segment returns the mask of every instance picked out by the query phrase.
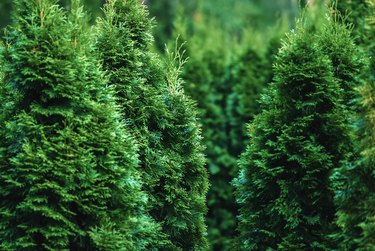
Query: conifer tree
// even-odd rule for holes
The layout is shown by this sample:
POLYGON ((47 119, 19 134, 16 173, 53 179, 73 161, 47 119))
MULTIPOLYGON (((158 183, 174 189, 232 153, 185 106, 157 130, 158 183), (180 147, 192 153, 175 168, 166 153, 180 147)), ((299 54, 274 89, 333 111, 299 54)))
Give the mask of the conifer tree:
POLYGON ((337 169, 337 175, 341 182, 336 191, 336 202, 339 210, 337 213, 337 223, 342 229, 334 236, 340 240, 340 249, 345 250, 372 250, 375 246, 375 176, 374 172, 375 162, 375 148, 374 144, 375 140, 375 104, 374 100, 375 94, 375 88, 373 80, 368 79, 367 82, 358 88, 360 96, 357 100, 356 108, 359 113, 354 119, 356 119, 355 127, 357 135, 355 140, 357 157, 354 161, 347 163, 342 167, 337 169))
POLYGON ((269 80, 266 72, 267 70, 267 62, 263 56, 259 52, 252 48, 249 48, 239 59, 234 62, 229 82, 232 83, 233 87, 232 93, 228 97, 226 110, 227 112, 229 126, 230 151, 233 156, 238 156, 245 149, 247 125, 260 110, 259 103, 256 101, 259 99, 261 92, 265 85, 269 80))
POLYGON ((152 23, 144 6, 136 0, 109 0, 104 9, 104 18, 98 22, 98 35, 97 48, 99 55, 103 62, 104 69, 108 71, 110 83, 116 90, 119 104, 128 123, 140 146, 140 168, 146 191, 150 195, 149 209, 153 218, 161 224, 162 230, 159 243, 154 244, 163 250, 203 250, 207 249, 206 230, 203 217, 206 211, 205 200, 205 195, 207 188, 207 175, 205 171, 199 129, 196 124, 194 109, 184 96, 177 95, 167 86, 166 79, 170 78, 160 65, 159 59, 149 51, 153 40, 151 33, 152 23))
MULTIPOLYGON (((208 180, 205 159, 203 154, 204 150, 201 133, 201 127, 197 118, 196 105, 188 96, 184 94, 183 82, 180 78, 182 68, 186 61, 182 48, 178 48, 176 43, 175 51, 170 53, 167 48, 167 56, 165 72, 168 88, 165 98, 170 114, 168 125, 163 134, 166 149, 173 149, 169 153, 170 159, 170 163, 175 166, 174 171, 170 173, 170 179, 175 181, 175 187, 183 186, 186 191, 182 190, 175 192, 171 191, 171 196, 175 197, 173 205, 168 211, 171 211, 166 215, 172 222, 179 223, 188 224, 182 228, 183 232, 186 232, 185 228, 189 229, 191 233, 184 234, 178 233, 171 237, 179 243, 183 243, 183 250, 207 250, 208 246, 206 238, 206 227, 203 212, 207 212, 206 203, 206 195, 208 188, 208 180), (182 209, 189 204, 189 210, 182 209), (179 218, 185 219, 182 222, 179 218), (181 183, 181 179, 186 179, 181 183)), ((172 227, 169 233, 173 233, 172 227)))
POLYGON ((186 55, 189 59, 184 68, 182 76, 186 93, 197 102, 198 115, 202 124, 202 131, 203 141, 206 148, 205 153, 207 157, 207 168, 210 174, 210 181, 211 185, 207 198, 207 202, 209 209, 207 216, 208 234, 209 241, 213 249, 230 250, 232 244, 231 240, 235 233, 236 219, 235 221, 236 209, 232 188, 230 182, 234 176, 235 159, 230 155, 228 150, 227 121, 225 110, 226 104, 226 97, 230 92, 231 86, 227 81, 227 72, 229 64, 229 55, 233 51, 226 49, 230 46, 228 41, 221 41, 222 38, 228 39, 227 35, 219 29, 216 24, 204 19, 191 24, 185 20, 179 19, 175 25, 175 36, 180 35, 180 39, 187 42, 184 46, 186 49, 186 55), (189 30, 190 25, 193 31, 189 30))
POLYGON ((374 19, 375 15, 374 7, 375 1, 361 1, 357 4, 344 0, 338 2, 337 9, 348 14, 346 21, 353 23, 353 32, 356 36, 356 43, 371 57, 369 70, 365 70, 358 74, 363 82, 357 89, 358 93, 356 98, 351 101, 354 104, 357 115, 353 117, 356 136, 354 141, 355 145, 356 159, 338 169, 336 175, 341 181, 341 186, 337 186, 336 199, 339 211, 337 213, 337 222, 341 229, 336 236, 340 241, 340 248, 343 250, 372 250, 375 246, 375 177, 374 173, 375 161, 375 144, 375 105, 374 101, 375 93, 374 77, 375 67, 374 59, 375 51, 375 45, 373 41, 375 34, 375 30, 374 19))
POLYGON ((250 131, 251 140, 246 152, 241 156, 239 177, 235 181, 237 200, 240 205, 240 226, 239 249, 248 250, 264 250, 268 249, 287 250, 332 250, 335 246, 329 236, 335 228, 334 219, 336 209, 333 200, 333 194, 329 184, 330 173, 347 159, 351 149, 347 117, 348 112, 342 101, 345 95, 340 81, 346 82, 336 77, 331 58, 322 48, 319 38, 322 34, 331 36, 330 43, 335 43, 335 34, 321 32, 321 28, 315 27, 315 33, 300 24, 296 32, 289 35, 288 39, 278 54, 274 68, 275 72, 274 81, 262 99, 263 112, 255 118, 250 131))
POLYGON ((141 185, 136 167, 137 163, 136 145, 121 122, 115 105, 113 90, 106 86, 106 81, 97 61, 90 54, 84 55, 78 47, 85 46, 86 41, 77 36, 74 40, 74 24, 67 19, 66 15, 54 0, 16 0, 15 4, 14 23, 8 32, 1 53, 4 72, 1 99, 6 101, 6 106, 1 105, 0 156, 0 249, 5 250, 141 250, 145 248, 147 240, 143 234, 147 230, 154 231, 152 222, 144 212, 146 197, 140 190, 141 185))
POLYGON ((240 53, 232 63, 230 67, 230 73, 227 81, 231 86, 231 92, 227 98, 226 111, 228 122, 229 151, 231 155, 237 158, 245 149, 248 141, 247 132, 248 125, 260 111, 260 105, 258 101, 263 91, 272 80, 273 75, 272 66, 274 62, 276 54, 281 45, 281 40, 289 28, 289 24, 287 20, 282 19, 269 31, 268 40, 264 38, 265 35, 255 31, 250 32, 250 41, 247 41, 248 46, 245 51, 240 53))

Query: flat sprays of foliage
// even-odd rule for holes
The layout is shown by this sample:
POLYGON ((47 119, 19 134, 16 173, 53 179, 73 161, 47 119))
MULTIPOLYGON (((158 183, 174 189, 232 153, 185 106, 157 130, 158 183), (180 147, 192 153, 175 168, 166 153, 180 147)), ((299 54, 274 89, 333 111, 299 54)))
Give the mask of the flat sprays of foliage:
POLYGON ((1 106, 0 153, 0 246, 2 250, 139 250, 145 248, 145 237, 142 233, 149 227, 153 228, 151 219, 143 212, 147 197, 140 189, 141 185, 137 168, 137 151, 136 144, 123 124, 116 107, 113 90, 107 86, 104 76, 97 61, 89 55, 82 54, 87 41, 81 40, 73 34, 76 25, 68 19, 65 12, 52 0, 16 0, 12 27, 7 31, 4 45, 1 49, 1 60, 3 75, 1 86, 1 100, 6 102, 1 106))
POLYGON ((361 72, 357 76, 362 80, 362 84, 357 88, 358 92, 352 102, 355 106, 356 115, 353 118, 353 126, 356 132, 354 141, 355 147, 356 158, 351 161, 337 170, 337 176, 341 182, 336 191, 336 202, 338 207, 337 218, 337 222, 341 230, 336 235, 340 243, 340 249, 347 250, 372 250, 375 246, 375 158, 375 119, 375 105, 374 101, 375 93, 374 79, 375 73, 375 62, 374 64, 375 46, 374 42, 375 30, 374 22, 375 16, 375 1, 361 1, 355 2, 344 0, 337 2, 337 8, 340 12, 348 15, 344 21, 353 24, 353 31, 357 45, 364 51, 365 55, 370 56, 370 69, 361 72))
POLYGON ((154 245, 166 250, 203 250, 207 249, 206 230, 204 219, 206 210, 205 199, 208 183, 207 173, 204 165, 203 148, 201 142, 200 130, 196 118, 195 109, 190 100, 182 94, 175 94, 181 91, 173 87, 178 78, 178 74, 171 67, 166 71, 162 68, 159 60, 150 50, 153 40, 151 32, 152 22, 148 15, 147 9, 137 0, 112 0, 107 2, 104 9, 104 18, 99 20, 97 27, 98 38, 96 46, 104 68, 109 73, 110 83, 116 90, 118 103, 121 108, 123 116, 140 146, 140 169, 144 183, 144 187, 150 198, 148 210, 152 216, 161 226, 159 242, 154 245))
POLYGON ((330 183, 330 176, 333 170, 339 166, 352 155, 351 138, 351 131, 347 117, 350 113, 345 101, 346 97, 345 92, 353 90, 353 76, 358 73, 360 64, 351 65, 352 61, 341 60, 342 56, 326 50, 325 46, 335 48, 334 43, 346 41, 341 49, 350 51, 355 46, 348 36, 348 32, 341 30, 330 20, 325 21, 322 26, 310 25, 307 19, 303 19, 295 31, 291 33, 279 53, 274 66, 275 76, 266 94, 262 98, 262 111, 255 119, 250 128, 250 142, 246 151, 241 157, 239 177, 235 181, 238 202, 240 206, 239 225, 240 236, 238 243, 238 250, 264 250, 268 249, 287 250, 331 250, 336 247, 329 235, 338 231, 334 221, 336 209, 334 202, 334 196, 330 183), (338 63, 346 70, 344 78, 335 70, 338 63))

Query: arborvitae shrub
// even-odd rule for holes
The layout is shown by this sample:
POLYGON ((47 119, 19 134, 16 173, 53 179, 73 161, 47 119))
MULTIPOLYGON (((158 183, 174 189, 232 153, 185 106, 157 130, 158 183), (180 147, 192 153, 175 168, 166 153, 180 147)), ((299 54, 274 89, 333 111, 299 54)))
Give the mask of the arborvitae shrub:
POLYGON ((227 38, 225 34, 221 31, 215 23, 211 23, 207 20, 197 20, 192 25, 184 20, 180 20, 176 24, 175 34, 180 35, 181 39, 187 41, 185 46, 186 50, 186 56, 190 57, 183 70, 182 77, 185 81, 184 88, 186 92, 191 98, 197 102, 198 115, 202 124, 202 131, 203 141, 206 148, 205 153, 207 157, 207 168, 209 171, 211 184, 207 198, 207 202, 209 209, 207 216, 208 234, 209 241, 213 249, 230 250, 231 240, 235 233, 236 219, 235 221, 236 208, 233 195, 233 190, 230 185, 230 181, 235 173, 233 169, 235 165, 235 159, 228 152, 227 120, 225 112, 226 100, 232 86, 226 82, 229 63, 229 55, 231 51, 227 49, 229 45, 227 41, 221 41, 227 38), (193 30, 186 29, 187 26, 193 30))
POLYGON ((122 124, 114 100, 113 90, 107 87, 105 79, 97 61, 89 55, 83 55, 77 48, 79 43, 84 46, 87 41, 73 38, 74 24, 68 21, 65 14, 53 0, 16 0, 15 4, 14 23, 7 33, 4 46, 1 51, 4 73, 2 98, 7 101, 6 106, 1 106, 0 153, 0 249, 5 250, 142 250, 146 245, 142 233, 154 227, 144 212, 145 196, 140 189, 139 175, 136 169, 137 155, 135 144, 122 124))
POLYGON ((374 61, 375 49, 374 39, 375 35, 374 14, 374 1, 360 1, 356 3, 349 1, 339 1, 337 6, 340 11, 348 13, 348 18, 344 21, 353 22, 353 32, 356 36, 356 41, 365 53, 371 57, 369 70, 364 70, 358 75, 364 83, 356 89, 359 91, 356 97, 352 102, 355 106, 355 110, 358 114, 353 117, 353 125, 356 132, 355 145, 356 159, 339 168, 334 178, 338 179, 342 183, 337 187, 336 196, 336 200, 339 210, 337 213, 337 222, 341 229, 336 235, 340 242, 340 249, 345 250, 373 250, 375 246, 375 176, 374 172, 375 168, 375 104, 374 100, 375 96, 374 74, 375 70, 375 65, 374 61))
POLYGON ((240 205, 239 249, 248 250, 264 250, 268 249, 287 250, 331 250, 335 247, 328 235, 335 229, 334 218, 336 209, 333 202, 333 193, 330 188, 329 178, 333 169, 340 166, 341 162, 346 159, 350 148, 349 128, 347 124, 347 109, 342 103, 344 92, 335 76, 331 58, 322 50, 319 35, 335 35, 319 31, 319 27, 313 32, 307 27, 300 25, 295 32, 289 35, 288 39, 278 54, 274 68, 275 72, 274 82, 270 86, 266 94, 262 98, 263 112, 255 118, 250 130, 250 142, 246 151, 240 158, 240 175, 235 181, 237 200, 240 205))
POLYGON ((361 95, 357 100, 357 111, 360 113, 353 119, 356 119, 355 126, 357 137, 355 141, 356 145, 356 160, 350 162, 338 169, 334 177, 334 181, 341 181, 337 187, 336 196, 336 202, 338 207, 337 218, 337 223, 342 229, 334 236, 340 240, 340 249, 345 250, 372 250, 375 246, 375 176, 374 172, 375 162, 375 148, 374 144, 375 140, 375 104, 374 100, 375 94, 375 88, 373 80, 368 80, 368 82, 358 88, 361 95))
POLYGON ((228 83, 232 83, 232 92, 228 97, 226 109, 227 110, 230 145, 229 146, 230 153, 234 156, 239 156, 244 149, 247 142, 247 125, 260 110, 260 106, 258 102, 261 93, 266 84, 269 80, 267 64, 272 62, 267 62, 263 55, 251 48, 250 48, 234 62, 231 68, 231 72, 228 83))
POLYGON ((104 8, 105 17, 98 22, 98 35, 97 48, 105 69, 109 75, 111 85, 116 89, 118 102, 121 108, 123 115, 140 145, 140 168, 145 189, 149 195, 150 199, 148 209, 155 220, 159 222, 162 228, 159 238, 159 242, 150 247, 159 247, 163 250, 203 250, 207 248, 206 231, 203 217, 206 211, 205 200, 205 195, 207 187, 207 175, 203 166, 204 162, 199 129, 196 121, 194 109, 188 101, 181 97, 172 95, 166 83, 166 75, 158 59, 150 51, 150 47, 153 40, 151 33, 152 23, 144 6, 137 0, 110 0, 104 8))
POLYGON ((182 250, 207 250, 208 246, 206 232, 206 228, 204 216, 207 211, 206 202, 206 195, 208 188, 208 179, 207 170, 205 166, 204 149, 202 142, 201 127, 197 118, 196 105, 184 92, 181 79, 179 78, 184 62, 180 49, 176 48, 174 52, 168 52, 168 58, 166 61, 166 76, 168 87, 168 91, 164 97, 169 110, 168 126, 163 133, 165 148, 170 149, 168 153, 170 164, 175 168, 171 170, 169 180, 174 181, 174 186, 166 186, 171 190, 168 199, 173 203, 165 205, 165 218, 172 223, 164 225, 170 228, 169 232, 176 243, 181 243, 182 250))

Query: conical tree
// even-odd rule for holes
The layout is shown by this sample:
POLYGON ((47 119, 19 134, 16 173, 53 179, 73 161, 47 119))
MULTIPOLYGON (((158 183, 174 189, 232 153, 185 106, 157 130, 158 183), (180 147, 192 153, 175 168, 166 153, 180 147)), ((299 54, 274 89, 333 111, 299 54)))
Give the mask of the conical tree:
POLYGON ((328 235, 336 228, 333 222, 336 209, 333 202, 333 194, 329 185, 329 178, 333 169, 340 166, 341 162, 347 159, 351 149, 347 117, 348 111, 342 103, 344 92, 335 76, 331 59, 322 49, 319 38, 322 32, 318 29, 314 32, 300 24, 297 31, 289 35, 288 39, 276 58, 274 81, 267 92, 262 98, 263 112, 255 118, 250 131, 251 141, 246 151, 240 158, 240 175, 235 181, 237 200, 241 207, 240 226, 239 249, 248 250, 264 250, 268 249, 287 250, 331 250, 335 247, 328 235))
POLYGON ((140 189, 139 175, 136 169, 137 157, 135 144, 121 123, 116 107, 113 92, 106 84, 103 74, 95 60, 88 55, 81 54, 81 50, 77 50, 77 45, 87 41, 73 38, 74 24, 68 21, 66 15, 54 0, 16 0, 15 5, 14 22, 7 34, 1 53, 4 71, 2 99, 7 99, 6 106, 1 105, 0 156, 0 246, 2 250, 142 250, 146 245, 142 234, 148 226, 153 227, 143 209, 146 198, 140 189))
POLYGON ((204 218, 207 210, 206 205, 206 195, 208 188, 208 177, 205 165, 204 150, 202 143, 201 129, 197 116, 197 112, 196 104, 185 94, 182 86, 183 82, 180 78, 182 68, 186 61, 183 58, 183 52, 176 45, 175 52, 166 51, 168 56, 165 69, 168 91, 165 95, 165 100, 170 114, 167 127, 163 134, 165 149, 171 149, 168 154, 170 161, 169 163, 174 166, 174 170, 168 174, 168 179, 175 182, 174 187, 170 186, 170 196, 167 196, 175 203, 165 206, 167 212, 165 216, 168 220, 174 223, 170 227, 169 233, 174 241, 181 244, 182 250, 207 250, 208 246, 206 238, 206 227, 204 218), (180 230, 174 235, 174 228, 180 230), (173 191, 176 188, 180 189, 173 191))
POLYGON ((119 105, 140 146, 140 167, 146 190, 150 197, 149 210, 154 219, 161 224, 162 230, 159 243, 154 244, 164 250, 203 250, 207 248, 206 233, 203 217, 205 213, 205 195, 207 187, 207 175, 203 169, 202 149, 198 129, 195 124, 194 111, 190 111, 190 103, 182 100, 180 104, 176 104, 179 97, 172 97, 166 83, 166 74, 163 70, 157 57, 150 52, 150 47, 153 40, 151 33, 152 23, 144 6, 137 0, 109 0, 104 9, 104 18, 99 21, 97 27, 98 33, 97 50, 110 79, 110 83, 116 90, 119 105))

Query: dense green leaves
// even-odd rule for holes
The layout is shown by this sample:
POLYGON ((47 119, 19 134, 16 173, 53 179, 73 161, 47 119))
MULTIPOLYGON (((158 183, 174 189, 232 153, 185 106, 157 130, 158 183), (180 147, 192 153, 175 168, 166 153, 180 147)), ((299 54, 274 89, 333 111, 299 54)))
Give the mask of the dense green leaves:
MULTIPOLYGON (((250 250, 276 249, 281 250, 332 250, 334 244, 328 235, 335 230, 334 218, 336 210, 333 200, 333 193, 329 184, 330 173, 351 155, 350 130, 347 119, 348 109, 344 104, 345 94, 344 90, 351 91, 354 87, 351 81, 359 70, 359 66, 343 60, 338 51, 328 52, 325 48, 335 48, 335 43, 347 41, 348 37, 347 33, 338 32, 335 25, 328 22, 323 28, 315 27, 313 31, 308 27, 300 26, 295 33, 290 34, 284 46, 279 53, 276 61, 274 81, 267 92, 262 98, 263 111, 252 123, 250 133, 251 139, 247 151, 242 155, 240 163, 241 172, 235 182, 238 203, 241 204, 239 249, 250 250), (344 73, 350 76, 349 80, 336 72, 336 57, 340 59, 339 63, 349 70, 344 73)), ((355 45, 350 41, 343 44, 342 50, 351 50, 355 45)))
POLYGON ((9 23, 9 17, 4 13, 13 8, 12 25, 5 30, 0 47, 0 250, 9 250, 241 250, 373 250, 375 246, 375 178, 374 169, 375 163, 374 0, 360 1, 341 0, 330 4, 330 14, 326 10, 322 1, 309 1, 304 16, 289 34, 280 49, 280 39, 287 23, 297 11, 297 2, 280 0, 269 3, 265 1, 170 1, 108 0, 102 12, 98 8, 104 1, 81 0, 4 0, 0 5, 0 24, 9 23), (154 24, 145 6, 146 2, 156 16, 164 15, 163 23, 157 31, 157 47, 162 47, 165 39, 178 34, 188 43, 177 43, 173 53, 167 49, 164 62, 151 51, 154 41, 152 34, 154 24), (283 22, 271 29, 264 28, 276 17, 282 17, 283 22), (206 207, 206 194, 208 190, 208 171, 212 182, 206 207), (104 14, 93 27, 93 16, 104 14), (239 168, 241 172, 230 185, 239 168), (91 18, 84 9, 92 10, 91 18), (238 166, 235 162, 242 151, 238 166))
POLYGON ((213 247, 223 250, 229 250, 231 245, 231 238, 234 236, 236 223, 235 218, 236 207, 234 201, 233 190, 229 183, 235 172, 235 167, 236 157, 230 155, 227 146, 229 140, 227 134, 227 121, 225 112, 226 100, 232 86, 227 82, 226 71, 229 67, 228 56, 230 51, 221 51, 224 44, 229 45, 228 41, 221 41, 223 35, 214 24, 197 23, 193 35, 187 32, 183 33, 180 29, 176 32, 181 33, 183 39, 190 38, 186 46, 189 59, 182 75, 185 81, 185 90, 193 99, 197 101, 198 112, 202 122, 203 137, 203 141, 206 147, 205 153, 207 157, 207 167, 210 173, 211 186, 208 195, 207 202, 209 209, 207 217, 207 222, 209 231, 208 236, 213 247), (202 34, 206 25, 211 28, 208 34, 202 34), (222 42, 216 43, 212 41, 220 41, 222 42))
POLYGON ((88 55, 83 55, 77 48, 77 43, 86 46, 87 40, 73 39, 74 24, 68 21, 64 12, 52 1, 30 1, 18 0, 16 4, 13 27, 9 29, 1 52, 4 74, 2 99, 8 102, 1 111, 0 180, 0 228, 1 250, 94 250, 141 249, 145 246, 145 232, 154 230, 150 220, 143 209, 147 199, 140 189, 141 183, 136 169, 137 161, 136 145, 120 122, 111 88, 106 87, 106 82, 96 60, 88 55), (109 242, 107 236, 113 237, 109 242))
POLYGON ((190 100, 182 94, 178 94, 178 89, 172 88, 177 80, 173 67, 169 68, 167 73, 163 71, 158 58, 150 52, 150 48, 152 40, 151 30, 152 24, 145 7, 136 0, 114 0, 108 2, 104 9, 105 17, 98 24, 98 38, 97 47, 105 69, 108 71, 111 85, 116 89, 119 104, 122 110, 124 118, 132 129, 132 133, 140 144, 140 168, 145 189, 150 197, 148 209, 155 220, 160 223, 162 230, 160 234, 159 242, 150 246, 170 250, 203 250, 207 249, 206 229, 203 217, 206 211, 205 199, 208 183, 205 168, 199 128, 193 106, 190 100))
POLYGON ((375 246, 375 199, 374 195, 375 179, 374 170, 375 158, 374 145, 375 139, 374 135, 375 131, 374 110, 375 112, 374 99, 375 95, 374 78, 374 44, 373 39, 375 34, 374 19, 375 14, 374 9, 375 1, 360 1, 356 4, 350 1, 338 1, 338 10, 347 12, 349 16, 344 21, 353 22, 354 26, 354 33, 356 36, 356 42, 365 53, 371 56, 370 61, 370 69, 362 71, 358 75, 363 83, 357 88, 358 93, 352 103, 354 104, 357 112, 353 118, 352 123, 356 133, 354 141, 355 145, 356 158, 336 171, 335 181, 339 184, 336 189, 336 202, 338 206, 337 218, 337 222, 341 229, 336 236, 340 241, 340 248, 344 250, 372 250, 375 246))

